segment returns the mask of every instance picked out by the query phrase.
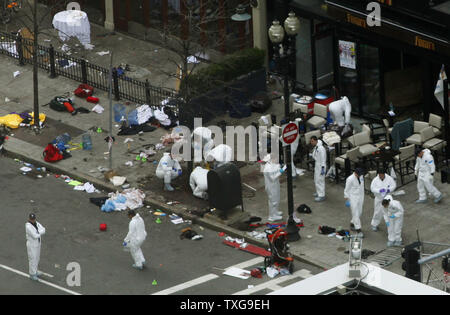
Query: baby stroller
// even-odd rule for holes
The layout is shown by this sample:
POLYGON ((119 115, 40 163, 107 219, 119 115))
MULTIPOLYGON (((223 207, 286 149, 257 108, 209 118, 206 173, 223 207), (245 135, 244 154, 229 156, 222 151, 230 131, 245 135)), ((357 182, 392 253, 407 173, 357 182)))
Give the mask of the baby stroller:
POLYGON ((284 229, 278 228, 274 228, 272 229, 266 229, 265 231, 268 240, 271 256, 265 257, 264 264, 265 268, 272 266, 283 268, 287 268, 292 275, 294 268, 293 257, 289 251, 288 238, 288 233, 284 229))

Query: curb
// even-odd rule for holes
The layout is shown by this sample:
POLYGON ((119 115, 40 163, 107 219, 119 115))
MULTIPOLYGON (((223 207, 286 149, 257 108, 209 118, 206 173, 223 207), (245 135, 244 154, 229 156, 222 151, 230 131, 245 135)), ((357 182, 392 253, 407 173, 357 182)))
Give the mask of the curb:
MULTIPOLYGON (((218 232, 223 232, 233 237, 245 238, 246 242, 263 248, 267 247, 267 242, 262 241, 250 238, 243 232, 226 225, 207 219, 202 218, 189 214, 185 213, 183 209, 178 209, 178 207, 170 206, 164 203, 151 198, 146 197, 144 201, 144 205, 163 209, 171 212, 185 219, 191 220, 193 224, 196 224, 218 232)), ((51 164, 44 161, 37 160, 16 152, 5 149, 5 156, 15 159, 19 159, 23 161, 39 167, 45 167, 49 171, 56 174, 63 174, 68 176, 73 179, 83 182, 90 182, 96 187, 108 192, 124 191, 121 189, 98 179, 85 174, 76 173, 72 171, 68 171, 59 167, 55 164, 51 164)), ((318 268, 327 270, 331 267, 315 260, 304 258, 299 255, 293 254, 293 256, 297 261, 311 265, 318 268)))

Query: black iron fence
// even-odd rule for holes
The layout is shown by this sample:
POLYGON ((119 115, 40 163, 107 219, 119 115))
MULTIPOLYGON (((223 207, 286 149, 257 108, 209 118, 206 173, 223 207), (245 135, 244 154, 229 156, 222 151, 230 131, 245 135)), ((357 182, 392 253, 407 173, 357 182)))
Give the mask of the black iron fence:
MULTIPOLYGON (((48 72, 51 78, 59 76, 63 76, 78 82, 88 84, 98 89, 105 91, 109 91, 109 69, 90 63, 83 59, 76 58, 67 54, 55 51, 53 46, 48 47, 39 45, 37 47, 38 66, 48 72)), ((166 100, 178 98, 175 90, 153 86, 146 80, 145 82, 136 80, 125 75, 119 75, 115 68, 112 73, 113 89, 113 94, 116 101, 124 99, 133 102, 143 104, 147 104, 153 107, 159 107, 163 105, 171 107, 177 106, 167 104, 166 100)), ((33 40, 23 38, 19 35, 0 32, 0 53, 11 57, 17 59, 20 65, 33 64, 34 45, 33 40)), ((171 108, 177 113, 179 108, 171 108)))

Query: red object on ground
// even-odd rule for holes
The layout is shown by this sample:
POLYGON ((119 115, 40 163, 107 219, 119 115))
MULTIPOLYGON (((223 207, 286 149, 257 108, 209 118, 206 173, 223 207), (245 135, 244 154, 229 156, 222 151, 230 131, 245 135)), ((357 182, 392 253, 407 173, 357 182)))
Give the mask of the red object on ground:
POLYGON ((63 103, 69 113, 73 113, 75 110, 72 105, 68 102, 65 102, 63 103))
POLYGON ((93 95, 94 89, 93 87, 86 84, 80 84, 78 88, 74 91, 74 94, 79 97, 86 98, 93 95))
POLYGON ((107 229, 107 225, 105 224, 100 224, 100 230, 102 231, 106 231, 107 229))
POLYGON ((87 97, 86 101, 90 103, 98 104, 100 100, 99 99, 99 98, 94 97, 90 96, 88 97, 87 97))
POLYGON ((249 244, 244 248, 241 248, 239 243, 238 245, 237 243, 224 240, 223 243, 227 245, 235 248, 239 248, 241 250, 257 255, 265 257, 267 257, 271 256, 271 252, 268 251, 262 248, 249 244))
POLYGON ((219 235, 221 237, 225 236, 225 233, 224 232, 220 232, 219 235))

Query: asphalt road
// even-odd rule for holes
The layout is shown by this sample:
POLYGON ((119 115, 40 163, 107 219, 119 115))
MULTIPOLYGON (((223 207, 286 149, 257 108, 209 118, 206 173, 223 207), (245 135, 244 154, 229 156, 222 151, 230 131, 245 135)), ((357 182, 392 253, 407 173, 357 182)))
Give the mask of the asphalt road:
MULTIPOLYGON (((118 295, 151 294, 162 291, 173 294, 225 295, 247 290, 249 285, 260 287, 267 283, 269 288, 272 280, 266 276, 262 279, 251 278, 244 280, 222 275, 223 269, 243 263, 248 271, 253 266, 262 265, 254 255, 223 245, 218 233, 195 225, 191 227, 205 237, 201 240, 193 241, 179 238, 183 226, 172 224, 168 218, 162 218, 162 223, 157 225, 155 216, 146 207, 138 211, 145 220, 148 237, 142 248, 148 264, 144 271, 133 270, 131 255, 122 249, 123 239, 127 233, 129 221, 125 212, 104 213, 96 206, 89 202, 89 197, 105 196, 75 191, 60 178, 55 178, 53 175, 39 179, 24 175, 19 170, 23 165, 11 159, 0 157, 0 226, 0 294, 111 294, 118 295), (45 226, 47 233, 43 238, 39 270, 54 277, 46 276, 41 277, 48 283, 37 283, 27 279, 28 265, 25 242, 25 225, 29 212, 36 212, 39 222, 45 226), (72 262, 78 263, 81 268, 81 287, 69 287, 65 279, 72 270, 66 270, 67 265, 72 262), (99 223, 105 223, 109 226, 106 232, 99 232, 99 223), (179 286, 190 281, 195 282, 179 286), (209 281, 201 282, 206 277, 209 281), (251 261, 250 265, 245 262, 251 261)), ((295 270, 308 269, 314 274, 320 271, 310 266, 297 262, 295 270)), ((269 292, 266 287, 260 293, 269 292)))

